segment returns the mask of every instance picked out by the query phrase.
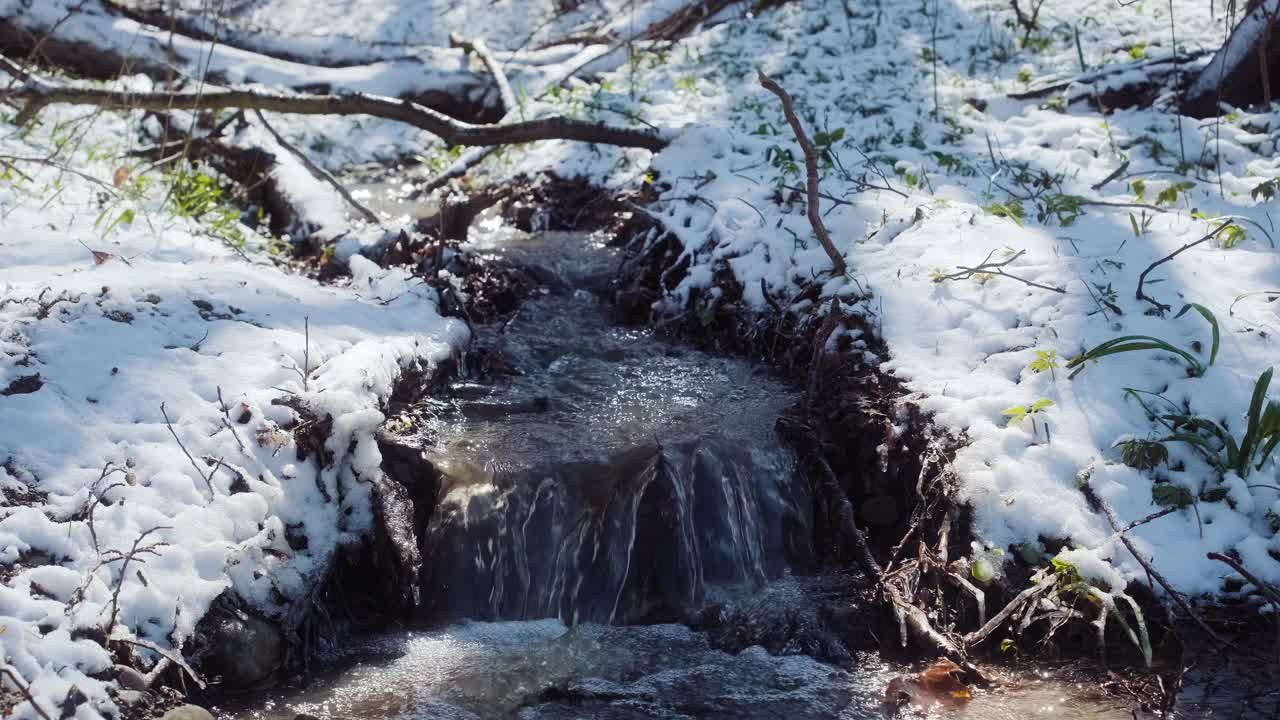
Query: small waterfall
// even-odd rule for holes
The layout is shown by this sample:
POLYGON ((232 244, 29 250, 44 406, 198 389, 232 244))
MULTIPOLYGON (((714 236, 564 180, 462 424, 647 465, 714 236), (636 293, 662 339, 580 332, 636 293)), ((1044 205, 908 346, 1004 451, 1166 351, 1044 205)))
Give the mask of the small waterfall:
POLYGON ((545 285, 507 321, 476 326, 472 367, 479 377, 454 382, 449 398, 434 408, 425 449, 437 473, 434 511, 420 540, 422 605, 432 619, 559 619, 567 623, 597 622, 621 624, 684 620, 701 608, 709 585, 755 588, 787 571, 812 565, 811 498, 790 451, 780 445, 772 423, 794 400, 793 391, 746 361, 711 355, 661 341, 650 332, 617 326, 596 293, 606 287, 618 257, 597 238, 561 233, 480 236, 473 251, 504 256, 545 285))
POLYGON ((702 606, 706 584, 759 586, 791 567, 807 567, 812 559, 809 490, 796 474, 790 453, 781 447, 753 448, 716 436, 663 446, 632 449, 605 463, 577 463, 513 471, 468 467, 442 470, 440 501, 426 534, 423 596, 429 612, 441 619, 523 619, 556 618, 571 624, 588 621, 615 623, 682 621, 702 606))

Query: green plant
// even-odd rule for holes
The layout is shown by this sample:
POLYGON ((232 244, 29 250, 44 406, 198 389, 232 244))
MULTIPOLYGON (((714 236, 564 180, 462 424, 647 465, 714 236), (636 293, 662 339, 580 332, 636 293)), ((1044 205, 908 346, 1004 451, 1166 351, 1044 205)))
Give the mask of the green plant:
POLYGON ((1025 212, 1021 202, 1014 198, 1005 203, 992 202, 982 208, 987 213, 994 216, 1007 218, 1011 220, 1021 228, 1023 225, 1023 219, 1025 212))
POLYGON ((1114 446, 1120 449, 1122 462, 1129 467, 1140 470, 1151 470, 1168 461, 1168 448, 1160 441, 1133 438, 1119 440, 1114 446))
POLYGON ((204 225, 210 234, 236 247, 242 247, 246 242, 240 223, 240 211, 224 200, 224 190, 213 177, 195 168, 182 168, 167 175, 170 186, 169 200, 176 215, 194 220, 204 225))
POLYGON ((1001 414, 1008 417, 1007 424, 1011 426, 1021 423, 1025 420, 1030 419, 1033 427, 1033 435, 1038 433, 1035 417, 1054 404, 1052 400, 1046 399, 1040 399, 1028 406, 1024 405, 1013 406, 1003 410, 1001 414))
POLYGON ((1085 362, 1116 354, 1133 351, 1154 350, 1164 351, 1177 356, 1186 362, 1189 376, 1198 377, 1203 376, 1216 360, 1220 342, 1220 329, 1216 318, 1211 311, 1202 305, 1195 303, 1190 303, 1183 306, 1174 318, 1179 318, 1193 308, 1210 324, 1212 341, 1209 360, 1206 365, 1192 354, 1159 338, 1146 335, 1131 335, 1118 337, 1100 344, 1070 359, 1066 367, 1070 369, 1077 369, 1070 375, 1073 377, 1082 370, 1085 362))
POLYGON ((1141 396, 1152 394, 1130 388, 1126 388, 1126 396, 1137 399, 1149 416, 1166 427, 1169 433, 1161 442, 1182 442, 1198 453, 1221 474, 1233 473, 1244 480, 1252 470, 1261 469, 1280 443, 1280 401, 1267 401, 1267 395, 1274 368, 1267 368, 1255 383, 1247 415, 1245 431, 1240 441, 1236 441, 1229 428, 1224 424, 1195 415, 1169 402, 1175 412, 1157 413, 1141 396))
POLYGON ((1038 202, 1039 208, 1037 219, 1041 224, 1052 218, 1057 220, 1061 226, 1067 227, 1073 224, 1083 213, 1084 197, 1062 193, 1053 193, 1044 195, 1038 202))
POLYGON ((1056 379, 1055 369, 1059 367, 1056 351, 1052 350, 1047 351, 1037 350, 1034 358, 1027 368, 1036 373, 1041 373, 1047 371, 1056 379))
POLYGON ((1157 194, 1155 205, 1174 205, 1177 201, 1179 193, 1184 194, 1195 186, 1193 182, 1185 181, 1171 184, 1157 194))
POLYGON ((1250 197, 1255 200, 1269 201, 1276 197, 1280 192, 1280 177, 1267 180, 1254 187, 1250 192, 1250 197))

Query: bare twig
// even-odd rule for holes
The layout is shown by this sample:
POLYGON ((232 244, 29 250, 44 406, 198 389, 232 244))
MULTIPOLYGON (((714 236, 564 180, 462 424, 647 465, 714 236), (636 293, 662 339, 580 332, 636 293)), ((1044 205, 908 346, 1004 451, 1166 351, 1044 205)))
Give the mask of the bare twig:
POLYGON ((1221 562, 1229 566, 1246 580, 1257 587, 1260 592, 1275 606, 1280 613, 1280 591, 1274 586, 1262 580, 1245 568, 1242 563, 1229 556, 1215 552, 1208 552, 1207 558, 1221 562))
POLYGON ((380 221, 376 214, 355 199, 351 194, 331 173, 317 165, 302 151, 290 143, 271 126, 262 112, 255 108, 254 113, 261 124, 272 136, 276 142, 296 157, 313 176, 325 182, 335 189, 342 198, 371 224, 380 225, 380 221))
POLYGON ((1215 238, 1227 228, 1234 225, 1234 221, 1228 220, 1198 240, 1188 243, 1166 256, 1152 263, 1140 274, 1135 295, 1136 299, 1145 301, 1153 305, 1161 315, 1172 307, 1159 302, 1144 292, 1144 285, 1147 275, 1159 266, 1171 260, 1180 254, 1190 249, 1215 238))
POLYGON ((213 470, 208 472, 201 468, 194 458, 182 442, 175 429, 167 413, 165 403, 161 402, 160 408, 167 427, 182 451, 188 458, 192 466, 197 472, 198 476, 205 480, 212 498, 214 494, 214 488, 212 482, 212 478, 217 469, 216 465, 213 470))
POLYGON ((1011 264, 1025 254, 1026 250, 1020 250, 1001 262, 990 262, 995 253, 994 249, 986 257, 983 262, 976 266, 957 266, 959 272, 934 277, 934 282, 940 282, 948 280, 963 280, 971 278, 977 275, 996 275, 1008 278, 1022 283, 1026 285, 1066 295, 1066 290, 1061 287, 1056 287, 1040 284, 1006 272, 1003 268, 1011 264))
POLYGON ((135 560, 139 554, 149 554, 158 555, 158 548, 163 547, 170 544, 162 541, 139 547, 140 543, 150 535, 158 531, 173 529, 168 526, 156 526, 142 532, 134 541, 129 551, 124 553, 118 553, 118 559, 122 561, 118 583, 113 591, 108 621, 105 630, 108 636, 113 632, 118 612, 119 595, 123 587, 129 563, 135 560))
POLYGON ((846 273, 847 267, 844 259, 836 248, 822 219, 819 204, 819 195, 820 191, 818 167, 819 157, 816 149, 808 137, 799 119, 795 113, 791 97, 784 89, 766 75, 762 70, 758 70, 758 79, 762 87, 778 97, 782 105, 783 112, 805 157, 807 194, 808 198, 807 211, 809 221, 816 236, 832 262, 834 274, 841 275, 846 273))

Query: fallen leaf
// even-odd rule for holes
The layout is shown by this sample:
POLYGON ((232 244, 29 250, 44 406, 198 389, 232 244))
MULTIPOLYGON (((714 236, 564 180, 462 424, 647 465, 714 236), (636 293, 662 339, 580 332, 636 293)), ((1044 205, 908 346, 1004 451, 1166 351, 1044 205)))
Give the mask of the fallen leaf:
POLYGON ((95 265, 101 265, 115 256, 113 254, 95 250, 91 250, 94 259, 95 265))
POLYGON ((131 172, 131 168, 127 165, 122 165, 115 170, 113 174, 113 185, 118 188, 123 186, 127 181, 131 172))

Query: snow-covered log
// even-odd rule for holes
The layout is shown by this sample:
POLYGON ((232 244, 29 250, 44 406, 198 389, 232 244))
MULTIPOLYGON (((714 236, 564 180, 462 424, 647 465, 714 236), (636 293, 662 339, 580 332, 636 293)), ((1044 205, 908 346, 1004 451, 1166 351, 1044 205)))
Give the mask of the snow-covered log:
MULTIPOLYGON (((145 24, 132 19, 101 0, 0 0, 0 52, 21 59, 33 54, 35 59, 91 78, 108 79, 122 74, 141 73, 158 80, 199 79, 231 85, 254 84, 310 93, 363 93, 411 99, 418 103, 460 117, 494 119, 502 114, 492 76, 471 64, 463 49, 424 47, 394 57, 331 67, 285 59, 228 45, 226 39, 184 35, 169 28, 145 24)), ((509 54, 498 54, 514 84, 540 87, 548 78, 560 78, 568 68, 582 66, 608 50, 602 47, 571 47, 531 55, 528 62, 509 54)))
POLYGON ((1184 113, 1197 117, 1207 117, 1218 113, 1220 101, 1240 108, 1254 105, 1275 98, 1280 70, 1280 42, 1275 42, 1274 33, 1280 14, 1280 0, 1265 0, 1250 3, 1250 9, 1208 64, 1203 69, 1188 90, 1182 108, 1184 113))

